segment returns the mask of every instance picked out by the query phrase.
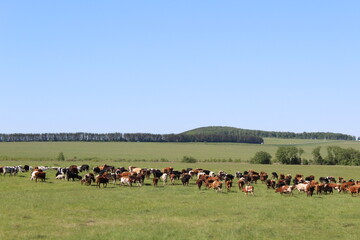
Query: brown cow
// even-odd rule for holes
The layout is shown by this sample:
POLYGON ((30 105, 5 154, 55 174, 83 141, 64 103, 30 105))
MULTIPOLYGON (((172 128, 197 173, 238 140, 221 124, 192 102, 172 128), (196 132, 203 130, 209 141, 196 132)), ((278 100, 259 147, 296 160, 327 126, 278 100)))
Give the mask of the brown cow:
POLYGON ((260 176, 259 174, 261 182, 264 183, 265 183, 268 178, 268 174, 265 172, 260 172, 260 176))
POLYGON ((231 190, 232 185, 232 181, 230 180, 226 181, 225 183, 227 191, 228 192, 232 191, 231 190))
POLYGON ((158 184, 159 178, 155 177, 153 179, 153 185, 154 187, 158 186, 158 184))
POLYGON ((218 192, 222 192, 222 182, 218 181, 214 181, 211 185, 211 186, 214 190, 218 192))
POLYGON ((360 185, 353 185, 349 187, 348 190, 351 194, 353 197, 354 195, 355 194, 359 195, 360 187, 360 185))
POLYGON ((288 194, 292 195, 292 191, 294 187, 292 186, 291 186, 286 185, 282 186, 276 189, 275 192, 279 192, 281 195, 284 194, 288 194))
POLYGON ((242 192, 244 192, 247 197, 250 192, 254 197, 254 187, 250 185, 246 186, 242 188, 242 192))
POLYGON ((97 186, 100 188, 100 184, 103 184, 104 189, 105 188, 107 187, 107 182, 108 184, 109 180, 106 176, 107 175, 99 175, 95 177, 97 178, 96 179, 95 181, 97 186))
POLYGON ((39 179, 44 182, 46 177, 46 173, 41 171, 42 172, 39 171, 35 173, 35 181, 36 183, 38 178, 39 179))

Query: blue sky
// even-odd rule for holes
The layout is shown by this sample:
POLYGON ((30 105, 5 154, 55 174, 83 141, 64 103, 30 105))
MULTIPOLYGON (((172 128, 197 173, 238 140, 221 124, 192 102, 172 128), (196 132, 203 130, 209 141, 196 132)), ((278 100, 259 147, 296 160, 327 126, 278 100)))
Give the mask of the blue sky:
POLYGON ((359 111, 360 67, 360 3, 356 1, 134 1, 35 1, 15 1, 0 1, 0 62, 1 104, 0 133, 84 132, 119 132, 178 133, 202 126, 229 126, 242 128, 273 131, 310 132, 339 132, 360 137, 359 111))

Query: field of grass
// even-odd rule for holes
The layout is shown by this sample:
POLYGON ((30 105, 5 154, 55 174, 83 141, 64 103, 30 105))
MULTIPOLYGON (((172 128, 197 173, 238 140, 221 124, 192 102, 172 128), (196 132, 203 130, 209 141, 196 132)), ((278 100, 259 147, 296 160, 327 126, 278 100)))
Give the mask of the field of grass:
MULTIPOLYGON (((48 170, 46 183, 30 181, 30 173, 21 173, 17 176, 0 176, 1 198, 0 213, 0 239, 152 239, 219 239, 224 238, 251 239, 358 239, 360 232, 358 226, 360 222, 359 197, 353 197, 348 194, 316 195, 311 198, 295 192, 293 196, 282 196, 271 190, 267 190, 264 184, 255 184, 255 196, 246 196, 234 187, 231 192, 216 193, 212 190, 198 190, 193 181, 186 188, 178 182, 173 186, 160 183, 158 188, 151 187, 151 179, 146 180, 146 185, 141 187, 128 187, 109 184, 107 188, 99 189, 95 186, 83 186, 78 182, 55 180, 55 171, 48 170)), ((332 166, 309 166, 257 165, 226 163, 203 163, 191 164, 173 163, 176 170, 187 167, 202 168, 217 171, 221 169, 231 173, 252 169, 259 171, 309 175, 313 174, 317 177, 329 175, 360 179, 360 167, 332 166)), ((138 167, 150 167, 161 168, 169 165, 166 163, 141 163, 138 167)), ((118 167, 128 163, 109 162, 118 167)), ((55 165, 63 165, 65 162, 50 162, 55 165)))
MULTIPOLYGON (((77 239, 214 239, 229 238, 244 239, 358 239, 360 219, 360 197, 353 197, 348 194, 316 195, 311 198, 297 192, 292 196, 280 196, 260 183, 255 185, 255 196, 247 197, 234 187, 231 192, 216 193, 212 190, 198 190, 193 181, 186 188, 178 182, 173 186, 160 183, 158 188, 151 187, 151 179, 146 179, 146 185, 142 187, 127 187, 109 184, 107 188, 99 189, 95 186, 83 186, 78 182, 55 180, 55 171, 48 170, 46 183, 30 181, 30 173, 21 173, 17 176, 0 176, 0 239, 77 239)), ((266 151, 274 156, 278 146, 291 144, 305 150, 304 157, 311 159, 311 150, 317 146, 325 146, 335 145, 346 148, 350 147, 360 150, 360 142, 350 141, 323 141, 266 139, 264 145, 235 144, 185 143, 93 143, 71 142, 49 143, 0 143, 0 156, 8 156, 18 160, 0 160, 0 166, 9 165, 46 165, 52 167, 66 167, 73 164, 88 164, 92 167, 104 164, 113 165, 117 167, 133 165, 138 167, 161 168, 171 166, 178 170, 189 167, 208 169, 214 171, 222 170, 233 174, 237 171, 250 170, 294 174, 315 175, 316 179, 322 176, 332 176, 360 180, 360 167, 340 166, 318 166, 256 165, 245 163, 258 151, 266 151), (240 159, 244 162, 224 162, 218 163, 200 162, 192 164, 179 162, 184 155, 194 157, 200 160, 215 158, 224 159, 240 159), (77 158, 73 161, 55 161, 59 152, 64 152, 66 158, 77 158), (121 159, 142 159, 147 161, 135 162, 121 161, 121 159), (148 160, 163 158, 170 162, 152 162, 148 160)))
POLYGON ((290 145, 304 149, 305 153, 301 156, 306 159, 312 159, 312 150, 318 146, 322 146, 322 154, 326 157, 326 147, 333 145, 339 146, 345 148, 351 147, 360 151, 360 142, 356 141, 335 141, 313 140, 289 139, 280 139, 270 138, 265 140, 265 144, 260 145, 256 144, 226 143, 152 143, 130 142, 14 142, 10 143, 0 142, 0 160, 10 159, 23 160, 47 161, 56 159, 59 153, 62 151, 67 159, 74 159, 98 161, 130 160, 163 161, 176 162, 180 161, 185 156, 190 156, 202 161, 211 159, 240 160, 244 162, 251 158, 259 151, 265 151, 271 154, 275 159, 275 154, 279 146, 290 145))

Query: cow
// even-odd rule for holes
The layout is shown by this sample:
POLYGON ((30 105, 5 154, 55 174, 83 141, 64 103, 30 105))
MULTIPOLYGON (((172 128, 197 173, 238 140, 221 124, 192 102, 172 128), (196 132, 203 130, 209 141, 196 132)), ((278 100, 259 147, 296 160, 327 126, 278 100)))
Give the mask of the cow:
POLYGON ((121 183, 121 184, 130 186, 131 187, 132 186, 132 182, 133 182, 130 176, 126 176, 128 177, 121 177, 120 181, 121 183))
POLYGON ((302 192, 306 192, 307 188, 307 186, 310 184, 306 183, 300 183, 296 185, 294 185, 294 189, 296 189, 300 192, 298 193, 302 192))
POLYGON ((241 190, 245 184, 244 178, 240 178, 238 181, 238 186, 239 190, 241 190))
POLYGON ((345 182, 341 183, 340 187, 340 191, 339 192, 343 191, 344 194, 348 189, 349 187, 350 189, 350 186, 355 185, 355 183, 351 181, 347 181, 349 182, 345 182))
POLYGON ((285 194, 289 194, 292 195, 293 186, 285 185, 283 186, 282 186, 278 188, 276 188, 275 192, 277 193, 278 191, 281 195, 285 194))
POLYGON ((46 173, 41 171, 39 171, 35 173, 35 181, 36 183, 39 178, 41 181, 45 182, 46 177, 46 173))
POLYGON ((9 166, 5 166, 4 168, 3 166, 3 173, 4 177, 8 172, 9 174, 9 176, 16 176, 16 175, 19 171, 20 168, 17 166, 12 166, 14 167, 9 166))
POLYGON ((260 176, 259 174, 260 178, 260 181, 263 183, 265 183, 268 177, 268 174, 265 172, 260 172, 260 176))
POLYGON ((109 179, 105 176, 101 175, 97 175, 95 178, 96 185, 100 188, 100 184, 103 184, 103 187, 106 188, 109 181, 109 179))
POLYGON ((229 192, 231 191, 232 184, 232 180, 227 180, 226 182, 225 180, 225 185, 228 193, 229 192))
POLYGON ((310 196, 311 198, 315 189, 315 186, 313 186, 309 184, 308 183, 306 190, 307 197, 309 197, 310 196))
POLYGON ((218 181, 214 181, 211 185, 212 188, 217 192, 222 192, 222 182, 218 181))
POLYGON ((81 172, 84 171, 88 172, 90 167, 89 165, 85 164, 83 165, 82 165, 77 169, 81 172))
POLYGON ((173 167, 167 167, 163 169, 162 172, 164 173, 171 174, 173 171, 173 167))
POLYGON ((348 191, 352 194, 350 195, 354 196, 354 194, 359 195, 360 187, 360 185, 351 185, 348 189, 348 191))
POLYGON ((250 192, 254 197, 254 186, 248 185, 249 186, 245 186, 242 188, 242 192, 244 192, 247 197, 250 192))
POLYGON ((70 172, 78 174, 79 172, 79 170, 77 166, 75 165, 71 165, 68 169, 69 170, 66 172, 70 172))
POLYGON ((201 190, 201 188, 203 181, 202 179, 198 179, 196 182, 196 186, 197 185, 199 190, 201 190))
POLYGON ((269 179, 267 179, 265 183, 267 187, 267 189, 273 188, 274 190, 275 188, 275 184, 277 183, 273 180, 269 179))
POLYGON ((154 177, 153 180, 153 185, 155 188, 158 184, 159 178, 154 177))
POLYGON ((168 174, 167 173, 163 173, 162 177, 161 175, 161 180, 162 180, 164 185, 166 185, 168 178, 168 174))
POLYGON ((189 184, 189 183, 191 176, 189 175, 184 175, 181 179, 183 186, 188 186, 189 184))
POLYGON ((82 178, 82 177, 78 175, 78 174, 71 171, 67 171, 66 175, 66 179, 69 181, 71 178, 73 182, 74 180, 75 182, 75 179, 81 180, 82 178))
POLYGON ((84 184, 89 186, 90 184, 91 186, 91 182, 95 182, 95 177, 93 173, 89 173, 85 175, 84 175, 81 181, 81 184, 84 184))
POLYGON ((279 178, 277 173, 276 172, 272 172, 272 179, 275 180, 275 179, 278 180, 278 178, 279 178))

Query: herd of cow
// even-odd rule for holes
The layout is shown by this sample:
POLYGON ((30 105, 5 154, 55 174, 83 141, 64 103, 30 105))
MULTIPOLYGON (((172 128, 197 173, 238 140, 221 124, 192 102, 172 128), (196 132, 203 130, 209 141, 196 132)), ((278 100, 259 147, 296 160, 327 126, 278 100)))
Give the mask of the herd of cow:
POLYGON ((30 180, 40 181, 46 181, 46 170, 51 169, 56 170, 55 179, 78 180, 81 184, 89 186, 94 182, 99 189, 101 185, 105 188, 109 182, 116 184, 117 180, 122 185, 131 186, 134 184, 141 186, 144 184, 145 178, 152 179, 152 183, 154 187, 158 186, 159 179, 164 185, 168 183, 175 184, 175 181, 181 181, 182 185, 187 186, 193 178, 199 190, 203 187, 213 189, 218 192, 222 191, 224 185, 227 192, 231 191, 234 182, 236 179, 238 188, 247 195, 249 194, 254 195, 254 185, 259 181, 266 185, 267 189, 273 189, 276 193, 285 194, 291 194, 295 190, 306 193, 310 198, 314 194, 329 194, 335 191, 359 195, 360 189, 360 181, 356 181, 352 179, 347 181, 340 176, 337 181, 333 176, 321 177, 316 181, 314 176, 309 176, 305 177, 298 173, 294 178, 290 175, 279 174, 272 172, 270 177, 266 172, 258 172, 251 170, 240 172, 236 172, 235 176, 222 171, 216 173, 210 170, 189 168, 179 171, 175 170, 171 167, 160 169, 131 167, 127 168, 122 167, 116 168, 107 164, 93 168, 93 172, 89 173, 90 165, 83 165, 79 166, 73 165, 69 167, 47 167, 43 166, 31 167, 27 165, 23 166, 8 166, 0 167, 0 174, 5 175, 14 176, 19 172, 27 172, 31 171, 31 176, 30 180), (78 174, 82 172, 87 172, 82 177, 78 174))

